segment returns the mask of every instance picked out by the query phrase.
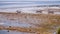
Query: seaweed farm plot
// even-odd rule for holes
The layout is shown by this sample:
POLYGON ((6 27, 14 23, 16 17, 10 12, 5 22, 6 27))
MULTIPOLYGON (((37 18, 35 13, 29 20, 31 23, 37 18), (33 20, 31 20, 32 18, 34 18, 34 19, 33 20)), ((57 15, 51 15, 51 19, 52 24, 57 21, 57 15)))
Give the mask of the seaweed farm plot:
POLYGON ((0 33, 2 31, 4 32, 5 30, 6 34, 9 34, 6 32, 7 31, 12 34, 12 32, 14 32, 14 34, 16 34, 16 32, 15 31, 17 31, 18 33, 19 34, 21 32, 22 34, 25 34, 26 33, 26 34, 56 34, 57 29, 60 27, 60 15, 53 15, 53 14, 29 14, 29 13, 0 13, 0 33), (23 33, 22 32, 23 32, 23 33))

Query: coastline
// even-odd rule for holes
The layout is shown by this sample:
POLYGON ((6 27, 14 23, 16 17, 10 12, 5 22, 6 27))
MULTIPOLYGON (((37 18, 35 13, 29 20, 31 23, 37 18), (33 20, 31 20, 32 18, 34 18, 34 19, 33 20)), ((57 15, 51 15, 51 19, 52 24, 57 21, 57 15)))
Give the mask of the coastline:
MULTIPOLYGON (((44 31, 45 32, 45 31, 50 31, 51 34, 51 31, 50 30, 56 31, 60 25, 59 23, 60 21, 59 21, 60 19, 59 18, 60 18, 60 15, 52 15, 52 14, 45 15, 45 14, 29 14, 29 13, 5 13, 5 12, 2 12, 0 13, 0 22, 3 23, 5 22, 6 23, 7 22, 7 23, 10 22, 11 23, 10 25, 7 26, 12 26, 12 28, 17 27, 17 25, 14 26, 14 25, 11 25, 11 24, 14 24, 14 22, 16 22, 18 20, 18 22, 17 23, 21 23, 21 24, 23 23, 26 24, 27 23, 27 24, 30 24, 31 26, 28 25, 27 26, 22 26, 21 28, 24 27, 23 29, 26 27, 29 30, 28 28, 32 28, 35 29, 36 31, 40 32, 40 31, 38 31, 38 30, 44 31), (2 19, 4 19, 3 21, 2 19), (56 20, 58 20, 57 22, 56 20), (55 26, 57 26, 56 28, 55 26), (36 29, 38 29, 37 31, 36 29)), ((18 26, 19 28, 22 25, 18 26)), ((32 32, 34 32, 34 30, 32 32)), ((4 25, 1 25, 4 26, 4 25)), ((7 29, 10 30, 10 29, 7 29)), ((7 25, 5 24, 5 25, 7 25)), ((25 31, 23 30, 23 31, 25 31)), ((13 30, 13 29, 12 29, 13 30)), ((30 32, 30 31, 29 31, 30 32)), ((36 33, 36 32, 35 32, 36 33)))

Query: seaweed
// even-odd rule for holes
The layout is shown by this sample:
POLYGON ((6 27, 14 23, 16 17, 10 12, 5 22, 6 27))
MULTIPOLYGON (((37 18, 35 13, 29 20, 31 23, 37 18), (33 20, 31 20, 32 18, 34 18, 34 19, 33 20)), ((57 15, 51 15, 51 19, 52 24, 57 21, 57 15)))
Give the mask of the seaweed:
POLYGON ((60 34, 60 27, 57 32, 57 34, 60 34))

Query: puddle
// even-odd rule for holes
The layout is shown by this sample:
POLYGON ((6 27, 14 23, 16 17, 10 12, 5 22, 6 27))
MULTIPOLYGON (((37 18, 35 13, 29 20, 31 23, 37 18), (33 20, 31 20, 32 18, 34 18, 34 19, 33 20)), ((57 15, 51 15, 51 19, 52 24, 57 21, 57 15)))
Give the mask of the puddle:
POLYGON ((33 26, 33 25, 26 23, 21 23, 17 21, 12 21, 6 20, 2 20, 2 22, 0 22, 0 25, 9 26, 14 26, 18 27, 16 26, 21 27, 28 27, 33 26))
MULTIPOLYGON (((10 31, 6 30, 0 30, 0 34, 38 34, 36 33, 32 33, 24 32, 14 31, 8 30, 10 31)), ((52 32, 52 34, 56 34, 56 32, 52 32)))
POLYGON ((0 30, 0 34, 33 34, 35 33, 30 33, 24 32, 12 31, 7 32, 9 31, 7 30, 0 30))
POLYGON ((14 26, 18 27, 16 26, 21 27, 28 27, 32 26, 32 25, 25 23, 11 23, 13 22, 9 23, 11 22, 5 22, 7 23, 2 22, 1 24, 0 22, 0 25, 9 26, 14 26))

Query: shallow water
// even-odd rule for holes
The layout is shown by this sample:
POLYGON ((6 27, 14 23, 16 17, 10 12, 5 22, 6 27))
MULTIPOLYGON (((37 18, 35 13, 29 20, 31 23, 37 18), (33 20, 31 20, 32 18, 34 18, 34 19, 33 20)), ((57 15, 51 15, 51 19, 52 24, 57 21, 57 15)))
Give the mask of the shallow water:
POLYGON ((11 26, 22 27, 28 27, 33 26, 27 23, 19 23, 7 21, 5 22, 1 22, 0 25, 7 26, 11 26))
POLYGON ((12 31, 7 32, 9 31, 7 30, 0 30, 0 34, 33 34, 35 33, 30 33, 24 32, 12 31))
MULTIPOLYGON (((35 1, 30 1, 26 0, 28 1, 0 1, 0 13, 1 11, 4 12, 16 12, 16 10, 19 10, 26 13, 36 13, 34 12, 40 8, 38 6, 44 5, 60 5, 60 1, 37 1, 39 0, 35 1), (28 10, 27 11, 27 9, 28 9, 28 10)), ((60 13, 54 13, 56 14, 60 14, 60 13)), ((58 7, 59 6, 57 6, 57 7, 58 7)))
POLYGON ((0 18, 0 25, 6 26, 10 26, 21 27, 28 27, 29 29, 30 26, 34 26, 28 23, 23 23, 18 21, 18 19, 15 20, 15 21, 7 19, 6 17, 2 16, 0 18))
MULTIPOLYGON (((32 33, 24 32, 14 31, 8 30, 10 31, 6 30, 0 30, 0 34, 38 34, 36 33, 32 33)), ((52 34, 56 34, 56 32, 52 32, 52 34)))

